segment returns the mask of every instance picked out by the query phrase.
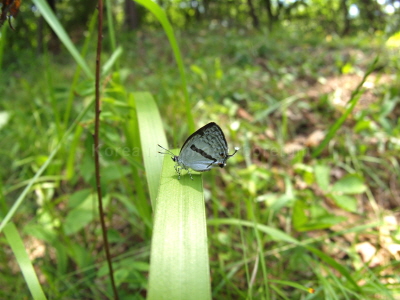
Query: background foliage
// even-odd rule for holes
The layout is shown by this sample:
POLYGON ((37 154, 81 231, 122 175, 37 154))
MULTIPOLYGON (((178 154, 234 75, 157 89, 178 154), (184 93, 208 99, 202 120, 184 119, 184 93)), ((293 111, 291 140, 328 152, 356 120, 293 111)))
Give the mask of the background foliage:
MULTIPOLYGON (((122 299, 143 299, 147 296, 150 249, 153 226, 150 198, 156 192, 147 188, 148 169, 142 159, 141 118, 131 92, 149 91, 157 104, 170 145, 179 147, 193 130, 189 120, 192 114, 197 127, 214 120, 223 128, 231 148, 240 145, 241 151, 229 160, 227 168, 203 174, 212 299, 397 299, 399 295, 400 230, 398 225, 400 200, 399 135, 399 23, 400 1, 267 1, 215 1, 198 1, 158 1, 174 28, 183 59, 185 76, 177 67, 172 47, 154 14, 133 1, 107 3, 108 17, 105 21, 102 88, 102 183, 118 290, 122 299)), ((12 219, 14 227, 8 227, 0 237, 0 298, 27 299, 30 278, 20 271, 12 244, 21 245, 17 238, 19 233, 47 298, 64 299, 99 299, 112 298, 104 257, 96 204, 92 146, 94 82, 91 75, 95 62, 96 1, 46 1, 84 60, 77 66, 70 51, 43 18, 38 3, 23 2, 18 17, 10 19, 15 31, 5 23, 1 29, 0 46, 0 219, 4 218, 26 189, 26 196, 12 219)))

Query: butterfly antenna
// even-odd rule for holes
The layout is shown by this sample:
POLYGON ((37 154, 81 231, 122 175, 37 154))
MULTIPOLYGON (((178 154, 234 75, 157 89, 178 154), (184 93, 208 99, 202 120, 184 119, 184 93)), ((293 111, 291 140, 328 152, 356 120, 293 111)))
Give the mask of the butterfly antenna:
POLYGON ((171 151, 165 148, 158 144, 159 147, 167 151, 166 153, 164 152, 159 152, 157 153, 164 154, 168 154, 174 156, 175 156, 171 151))
POLYGON ((233 148, 235 149, 234 153, 230 155, 229 155, 226 157, 231 157, 235 155, 238 151, 240 148, 238 147, 233 148))

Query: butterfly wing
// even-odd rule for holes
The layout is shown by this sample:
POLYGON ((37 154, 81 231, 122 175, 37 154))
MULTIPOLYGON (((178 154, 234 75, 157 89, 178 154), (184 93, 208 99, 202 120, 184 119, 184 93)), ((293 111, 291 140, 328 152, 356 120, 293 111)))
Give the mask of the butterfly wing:
POLYGON ((203 171, 207 171, 216 166, 224 167, 228 154, 227 142, 223 133, 219 126, 215 123, 211 122, 198 130, 187 139, 181 149, 179 157, 179 163, 186 168, 188 167, 196 171, 202 172, 203 171))

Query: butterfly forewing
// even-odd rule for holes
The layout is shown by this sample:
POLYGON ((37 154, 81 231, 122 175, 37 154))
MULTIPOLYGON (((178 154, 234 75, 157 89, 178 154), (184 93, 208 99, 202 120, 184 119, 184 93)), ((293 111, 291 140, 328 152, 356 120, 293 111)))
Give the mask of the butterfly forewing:
POLYGON ((219 166, 224 165, 224 161, 228 154, 227 142, 223 133, 219 126, 215 123, 212 122, 199 129, 188 138, 181 149, 179 157, 181 163, 186 166, 196 171, 208 171, 215 165, 219 166))
POLYGON ((187 138, 180 151, 181 152, 185 149, 190 142, 194 141, 203 140, 207 141, 208 146, 209 145, 213 144, 213 140, 216 140, 220 146, 227 149, 227 143, 224 135, 221 129, 216 123, 212 122, 211 122, 199 129, 187 138))

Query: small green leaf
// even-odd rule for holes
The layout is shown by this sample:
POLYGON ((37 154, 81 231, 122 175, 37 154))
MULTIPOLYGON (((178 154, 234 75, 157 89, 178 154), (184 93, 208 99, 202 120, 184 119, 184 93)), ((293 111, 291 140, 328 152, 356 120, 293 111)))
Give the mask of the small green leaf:
POLYGON ((329 166, 325 165, 316 165, 314 168, 315 178, 318 185, 323 191, 327 192, 329 189, 329 182, 330 170, 329 166))
POLYGON ((308 219, 308 218, 305 213, 307 207, 306 206, 304 202, 300 200, 296 201, 293 208, 293 212, 292 219, 293 227, 297 230, 305 224, 307 223, 308 219))
POLYGON ((354 71, 354 69, 352 65, 353 64, 347 63, 342 67, 342 73, 344 74, 348 74, 354 71))
POLYGON ((355 175, 348 175, 342 178, 333 185, 332 191, 335 192, 339 192, 345 194, 357 194, 362 193, 366 190, 366 186, 365 186, 363 181, 359 176, 355 175))
POLYGON ((95 213, 93 211, 85 209, 78 207, 70 212, 67 216, 64 225, 65 234, 69 235, 77 232, 80 230, 92 221, 94 217, 95 213))
POLYGON ((73 193, 69 198, 68 205, 69 208, 72 209, 82 204, 88 197, 91 193, 91 189, 81 189, 83 190, 78 190, 78 191, 73 193))
POLYGON ((112 181, 115 180, 121 179, 123 177, 128 175, 130 171, 129 167, 125 166, 121 166, 111 165, 109 166, 103 167, 101 171, 101 178, 104 183, 107 184, 112 181))
POLYGON ((5 126, 8 122, 10 118, 10 113, 9 113, 5 111, 0 111, 0 129, 5 126))
POLYGON ((202 82, 206 82, 207 80, 207 75, 205 71, 203 69, 196 65, 191 65, 190 67, 191 71, 199 76, 202 82))
MULTIPOLYGON (((93 265, 94 261, 94 258, 91 252, 85 247, 77 243, 73 243, 71 246, 71 251, 73 254, 72 258, 78 266, 80 268, 87 268, 93 265)), ((90 273, 95 271, 92 269, 90 269, 90 273)))
MULTIPOLYGON (((94 218, 94 217, 98 215, 98 208, 96 200, 98 195, 93 194, 89 194, 87 198, 81 203, 70 211, 66 217, 64 223, 63 222, 64 230, 65 234, 69 235, 77 232, 83 228, 91 222, 94 218)), ((109 197, 105 196, 103 199, 104 206, 108 206, 107 205, 109 201, 109 197)))
POLYGON ((357 200, 353 197, 345 195, 339 195, 333 194, 332 197, 335 203, 340 207, 347 211, 352 212, 356 212, 357 208, 357 200))

